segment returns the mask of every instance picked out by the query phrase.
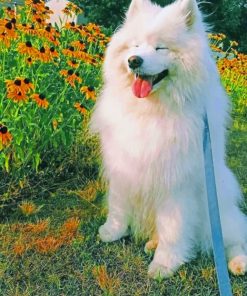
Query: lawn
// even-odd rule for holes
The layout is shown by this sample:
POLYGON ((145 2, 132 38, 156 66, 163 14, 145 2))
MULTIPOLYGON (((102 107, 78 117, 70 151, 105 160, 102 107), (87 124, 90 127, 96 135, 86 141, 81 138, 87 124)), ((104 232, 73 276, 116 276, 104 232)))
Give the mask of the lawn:
MULTIPOLYGON (((0 295, 13 296, 53 296, 126 295, 209 296, 219 295, 213 258, 198 254, 198 259, 181 267, 173 277, 160 282, 147 278, 147 269, 152 257, 144 253, 144 241, 135 241, 129 237, 113 243, 102 243, 98 236, 98 228, 105 221, 107 212, 104 199, 107 186, 101 177, 99 144, 97 138, 88 133, 88 123, 96 95, 101 86, 101 66, 105 45, 109 40, 106 33, 93 23, 82 27, 69 23, 61 30, 55 31, 45 24, 45 17, 40 24, 37 15, 21 10, 15 21, 6 21, 3 17, 13 18, 12 11, 1 11, 0 30, 6 30, 7 37, 0 40, 0 83, 2 91, 0 95, 0 262, 0 295), (33 52, 30 48, 28 41, 32 44, 33 52), (23 85, 28 88, 18 88, 23 85), (80 36, 80 42, 76 42, 80 36)), ((243 209, 247 214, 247 172, 246 71, 246 55, 237 52, 235 43, 229 41, 221 34, 209 36, 211 41, 223 82, 233 102, 233 123, 228 132, 227 160, 240 182, 245 198, 243 209)), ((230 276, 235 296, 247 295, 247 275, 239 277, 230 276)))

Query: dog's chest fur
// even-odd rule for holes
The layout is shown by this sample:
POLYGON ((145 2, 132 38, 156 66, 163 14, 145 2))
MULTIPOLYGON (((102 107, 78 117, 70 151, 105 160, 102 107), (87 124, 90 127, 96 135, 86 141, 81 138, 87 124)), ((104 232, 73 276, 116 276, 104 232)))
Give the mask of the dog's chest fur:
POLYGON ((170 183, 177 182, 174 178, 181 173, 189 170, 194 167, 188 154, 194 153, 196 160, 196 155, 201 152, 202 123, 200 116, 195 113, 192 109, 186 113, 174 110, 171 112, 165 108, 149 108, 148 110, 136 105, 133 111, 128 108, 119 108, 117 111, 115 108, 110 118, 105 118, 104 124, 106 128, 102 129, 101 136, 103 147, 103 154, 105 159, 106 169, 118 173, 127 178, 130 183, 132 179, 135 184, 145 184, 150 188, 154 183, 157 183, 157 178, 163 177, 163 184, 170 185, 170 183))

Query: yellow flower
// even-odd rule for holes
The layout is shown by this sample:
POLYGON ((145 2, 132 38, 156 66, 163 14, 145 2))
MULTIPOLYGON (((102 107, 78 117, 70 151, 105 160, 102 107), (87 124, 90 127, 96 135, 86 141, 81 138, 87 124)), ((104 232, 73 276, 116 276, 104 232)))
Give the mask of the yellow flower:
POLYGON ((238 44, 236 41, 230 41, 230 45, 231 47, 235 47, 239 45, 238 44))

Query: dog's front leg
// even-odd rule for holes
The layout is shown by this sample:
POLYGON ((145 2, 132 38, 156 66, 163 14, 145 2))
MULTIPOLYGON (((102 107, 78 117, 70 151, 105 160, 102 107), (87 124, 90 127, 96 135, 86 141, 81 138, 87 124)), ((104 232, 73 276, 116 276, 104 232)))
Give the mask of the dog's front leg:
POLYGON ((194 257, 192 249, 195 236, 196 226, 198 217, 197 212, 197 204, 195 201, 195 197, 191 190, 183 190, 174 192, 168 196, 165 200, 161 200, 157 205, 156 222, 157 231, 159 239, 157 248, 155 252, 153 260, 149 267, 148 273, 150 277, 157 278, 162 278, 171 276, 183 263, 194 257))
POLYGON ((115 180, 111 180, 110 185, 108 200, 108 215, 107 220, 104 225, 99 228, 99 234, 102 241, 106 242, 110 242, 115 241, 127 235, 128 235, 128 218, 129 213, 128 196, 128 191, 124 187, 122 182, 118 182, 115 180))

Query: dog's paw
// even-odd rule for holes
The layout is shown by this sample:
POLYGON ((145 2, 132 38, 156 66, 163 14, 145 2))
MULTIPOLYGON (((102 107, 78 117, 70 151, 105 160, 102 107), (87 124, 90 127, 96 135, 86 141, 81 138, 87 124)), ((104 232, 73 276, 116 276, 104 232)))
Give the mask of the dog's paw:
POLYGON ((159 280, 166 278, 167 278, 173 275, 174 271, 166 266, 153 260, 150 264, 149 267, 148 272, 148 276, 154 279, 159 280))
POLYGON ((123 237, 128 235, 128 230, 121 228, 111 227, 109 224, 105 223, 104 225, 100 226, 99 230, 99 234, 100 238, 103 242, 112 242, 118 240, 123 237))
POLYGON ((228 267, 232 274, 237 275, 242 275, 246 273, 247 269, 247 256, 245 255, 240 255, 231 259, 228 263, 228 267))
POLYGON ((155 250, 156 249, 158 244, 158 240, 150 240, 145 244, 144 251, 146 254, 152 254, 155 250))

